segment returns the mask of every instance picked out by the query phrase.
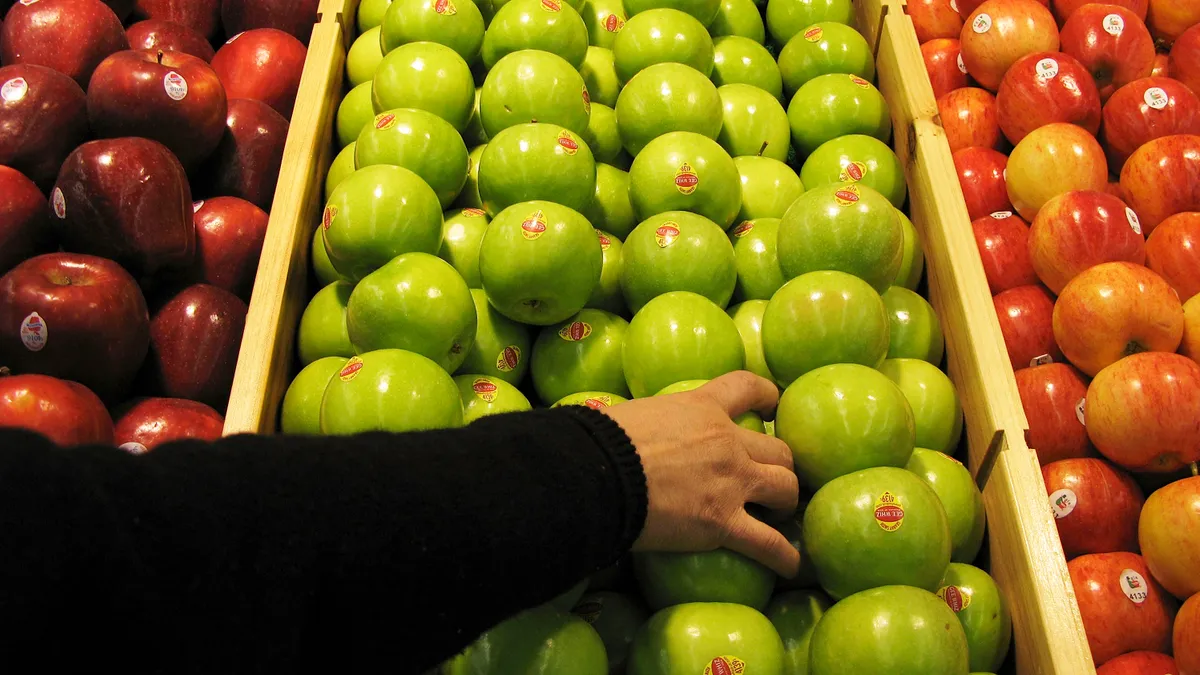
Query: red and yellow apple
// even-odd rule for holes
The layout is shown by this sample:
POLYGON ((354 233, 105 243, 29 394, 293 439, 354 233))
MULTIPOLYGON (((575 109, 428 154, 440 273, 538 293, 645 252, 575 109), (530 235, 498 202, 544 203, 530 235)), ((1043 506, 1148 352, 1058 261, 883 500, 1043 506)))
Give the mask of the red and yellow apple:
POLYGON ((1150 75, 1155 57, 1154 41, 1137 13, 1127 8, 1108 4, 1089 3, 1074 11, 1061 30, 1061 50, 1079 61, 1093 77, 1102 99, 1107 99, 1115 89, 1135 80, 1150 75))
POLYGON ((1061 361, 1062 353, 1055 342, 1052 321, 1055 300, 1046 289, 1038 284, 1013 288, 998 294, 993 299, 995 309, 1012 367, 1017 370, 1045 362, 1046 356, 1052 361, 1061 361))
POLYGON ((935 39, 922 43, 920 48, 924 63, 936 98, 940 98, 956 89, 968 87, 970 79, 961 61, 961 47, 957 37, 935 39))
POLYGON ((1060 43, 1058 27, 1046 3, 1029 0, 988 0, 979 6, 967 17, 960 35, 964 62, 972 76, 985 88, 994 91, 998 89, 1005 73, 1013 63, 1026 54, 1058 51, 1060 43))
POLYGON ((1200 675, 1200 594, 1195 594, 1185 602, 1176 617, 1173 632, 1173 651, 1177 666, 1179 675, 1200 675))
POLYGON ((981 147, 998 149, 1004 142, 997 119, 996 99, 989 91, 974 87, 966 87, 953 90, 939 98, 937 102, 939 117, 952 152, 969 147, 981 147))
POLYGON ((1181 301, 1186 302, 1200 291, 1200 212, 1186 212, 1174 215, 1162 221, 1146 241, 1146 265, 1164 278, 1178 293, 1181 301))
POLYGON ((1120 181, 1130 206, 1140 215, 1146 235, 1151 234, 1157 225, 1171 215, 1186 211, 1200 211, 1200 135, 1182 134, 1157 138, 1144 144, 1131 154, 1120 173, 1120 181))
POLYGON ((1042 474, 1064 552, 1068 559, 1091 553, 1138 552, 1138 522, 1144 499, 1143 492, 1130 475, 1114 467, 1104 460, 1092 458, 1064 459, 1042 466, 1042 474))
POLYGON ((1127 552, 1081 555, 1068 563, 1068 568, 1094 662, 1101 665, 1122 654, 1140 650, 1165 652, 1170 650, 1171 626, 1176 603, 1152 577, 1140 555, 1127 552))
POLYGON ((1020 286, 1038 284, 1038 278, 1029 258, 1029 228, 1021 218, 1010 211, 998 211, 972 221, 972 228, 990 290, 993 295, 1020 286))
POLYGON ((1154 139, 1177 134, 1200 134, 1200 97, 1179 81, 1165 77, 1146 77, 1124 85, 1113 94, 1104 105, 1101 140, 1106 149, 1111 169, 1117 173, 1135 150, 1154 139))
POLYGON ((1095 137, 1077 125, 1065 123, 1053 123, 1039 128, 1028 134, 1011 152, 1007 169, 1007 185, 1010 200, 1020 215, 1028 222, 1033 221, 1042 205, 1057 195, 1073 190, 1104 190, 1107 185, 1107 164, 1103 150, 1095 137))
POLYGON ((1078 124, 1094 136, 1099 130, 1102 110, 1100 96, 1091 74, 1076 58, 1062 52, 1034 52, 1017 59, 1005 74, 997 94, 997 109, 1000 128, 1011 143, 1017 144, 1034 129, 1056 122, 1078 124))
POLYGON ((1029 447, 1035 450, 1042 466, 1063 460, 1085 457, 1092 454, 1086 429, 1077 411, 1077 406, 1085 399, 1088 384, 1080 372, 1068 364, 1052 363, 1017 370, 1015 376, 1017 387, 1028 424, 1027 440, 1029 447))
POLYGON ((1008 158, 998 151, 983 147, 970 147, 959 150, 952 155, 970 219, 976 220, 997 212, 1011 212, 1012 206, 1009 201, 1005 175, 1008 158))
POLYGON ((1137 217, 1121 200, 1106 192, 1090 191, 1071 191, 1053 198, 1042 207, 1031 226, 1029 237, 1029 255, 1031 263, 1039 278, 1052 292, 1061 293, 1071 279, 1092 267, 1106 262, 1125 261, 1141 265, 1146 259, 1145 240, 1141 233, 1137 217))
POLYGON ((1200 592, 1200 538, 1200 477, 1194 476, 1168 484, 1151 494, 1141 512, 1138 531, 1142 553, 1151 572, 1167 591, 1179 598, 1185 599, 1200 592))

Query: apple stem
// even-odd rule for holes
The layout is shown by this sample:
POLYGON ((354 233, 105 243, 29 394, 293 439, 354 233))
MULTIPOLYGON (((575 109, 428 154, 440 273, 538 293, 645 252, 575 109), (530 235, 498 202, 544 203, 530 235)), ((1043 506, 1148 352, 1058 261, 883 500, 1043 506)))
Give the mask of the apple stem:
POLYGON ((1192 462, 1190 465, 1190 469, 1193 476, 1200 476, 1200 463, 1196 462, 1192 462))
POLYGON ((159 65, 162 65, 162 61, 164 56, 164 52, 162 50, 158 50, 157 53, 157 61, 159 65))
POLYGON ((763 142, 761 147, 757 154, 757 155, 761 157, 767 148, 768 146, 768 142, 763 142))

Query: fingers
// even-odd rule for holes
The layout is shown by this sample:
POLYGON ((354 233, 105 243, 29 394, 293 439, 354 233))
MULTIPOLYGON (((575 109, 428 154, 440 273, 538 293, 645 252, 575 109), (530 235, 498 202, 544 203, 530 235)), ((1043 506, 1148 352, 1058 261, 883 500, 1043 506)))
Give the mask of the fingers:
POLYGON ((800 559, 799 552, 777 530, 762 522, 751 517, 748 513, 742 512, 734 524, 724 546, 753 559, 769 567, 785 578, 794 578, 799 571, 800 559))
POLYGON ((754 470, 754 481, 745 501, 761 505, 783 513, 794 513, 798 505, 799 493, 798 479, 791 470, 776 466, 760 465, 754 470))
POLYGON ((762 413, 769 417, 773 412, 778 402, 779 394, 777 387, 770 381, 746 371, 735 371, 718 377, 700 387, 696 391, 708 397, 715 402, 732 418, 750 411, 762 413))
POLYGON ((783 441, 762 433, 743 429, 739 429, 737 436, 737 441, 744 446, 752 460, 757 463, 783 467, 789 470, 793 470, 793 457, 789 446, 783 441))

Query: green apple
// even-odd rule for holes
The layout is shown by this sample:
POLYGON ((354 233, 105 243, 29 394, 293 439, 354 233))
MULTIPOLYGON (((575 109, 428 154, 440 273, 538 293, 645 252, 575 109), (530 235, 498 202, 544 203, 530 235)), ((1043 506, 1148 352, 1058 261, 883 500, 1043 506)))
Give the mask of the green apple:
POLYGON ((689 211, 704 216, 726 230, 731 225, 740 209, 741 201, 741 185, 737 168, 729 154, 712 139, 693 132, 670 132, 650 141, 635 159, 630 170, 630 197, 636 216, 641 220, 666 211, 689 211))
POLYGON ((861 184, 812 185, 802 177, 803 184, 808 190, 795 200, 782 217, 778 239, 778 251, 781 268, 787 280, 816 270, 834 270, 851 274, 865 281, 879 292, 886 290, 895 278, 902 260, 904 233, 895 210, 883 195, 861 184))
POLYGON ((721 102, 723 122, 717 139, 721 146, 733 156, 761 156, 783 161, 787 159, 790 146, 787 115, 779 101, 771 94, 756 86, 738 83, 721 86, 718 90, 721 102))
POLYGON ((504 56, 512 52, 528 49, 535 49, 559 55, 577 69, 582 65, 588 46, 588 31, 583 19, 572 6, 561 0, 510 0, 497 10, 484 36, 482 48, 482 60, 485 67, 490 69, 504 56))
POLYGON ((818 147, 804 162, 799 175, 808 189, 823 185, 851 183, 872 188, 882 194, 898 209, 904 205, 907 190, 903 168, 895 152, 885 143, 874 137, 858 134, 844 136, 830 140, 818 147))
POLYGON ((903 287, 892 286, 881 295, 888 313, 890 328, 890 339, 887 358, 902 358, 919 359, 936 365, 941 363, 944 352, 944 341, 939 318, 930 303, 918 294, 903 287))
POLYGON ((531 411, 532 406, 523 393, 511 384, 497 377, 475 374, 467 374, 454 377, 461 399, 464 411, 464 423, 469 424, 475 420, 485 416, 513 412, 531 411))
POLYGON ((692 379, 711 379, 723 374, 743 369, 745 361, 744 349, 736 324, 720 307, 705 297, 689 292, 670 292, 651 300, 634 317, 627 332, 623 355, 623 366, 628 386, 634 397, 646 397, 675 382, 692 379))
MULTIPOLYGON (((945 511, 936 493, 915 475, 902 468, 880 466, 859 471, 836 478, 823 486, 813 497, 806 510, 803 525, 804 544, 814 564, 820 584, 834 599, 841 599, 864 590, 896 584, 912 586, 935 592, 950 562, 951 544, 949 525, 945 511)), ((889 672, 869 669, 848 672, 889 672)))
POLYGON ((479 164, 487 144, 483 144, 472 148, 468 155, 468 172, 466 181, 453 206, 461 208, 470 208, 483 209, 483 203, 479 195, 478 182, 478 174, 479 164))
POLYGON ((617 35, 612 46, 615 69, 621 83, 629 82, 640 70, 658 63, 671 62, 681 63, 692 67, 707 77, 711 74, 713 66, 713 42, 703 24, 694 17, 679 10, 667 8, 649 9, 631 17, 617 35))
POLYGON ((946 511, 950 528, 952 547, 952 562, 970 562, 976 558, 982 545, 986 522, 983 496, 967 468, 956 460, 940 452, 923 448, 916 448, 906 467, 930 486, 938 495, 946 511))
POLYGON ((859 675, 867 673, 886 673, 890 675, 962 675, 968 672, 967 640, 961 628, 953 619, 953 614, 936 595, 921 589, 898 585, 890 585, 860 592, 840 602, 825 613, 811 638, 809 674, 814 675, 859 675))
POLYGON ((330 260, 340 275, 354 283, 400 254, 411 252, 436 253, 440 245, 442 233, 442 212, 437 195, 418 175, 402 167, 387 165, 376 165, 357 170, 338 184, 322 213, 323 234, 330 260))
POLYGON ((916 426, 916 445, 950 454, 955 452, 962 434, 963 414, 954 385, 946 374, 935 365, 923 360, 907 358, 889 358, 879 366, 879 370, 895 382, 905 394, 913 410, 916 426))
MULTIPOLYGON (((708 27, 710 34, 714 39, 727 36, 735 36, 748 38, 760 46, 765 43, 765 28, 763 18, 753 0, 722 0, 716 17, 708 27)), ((774 65, 773 57, 770 62, 774 65)))
MULTIPOLYGON (((589 46, 583 63, 579 70, 587 88, 592 102, 606 105, 610 107, 615 107, 621 88, 621 82, 617 77, 613 53, 610 48, 594 46, 589 46)), ((619 7, 619 0, 614 0, 619 7)))
POLYGON ((688 603, 667 608, 657 612, 635 637, 629 658, 628 675, 724 675, 728 673, 745 673, 749 675, 784 675, 783 643, 769 620, 756 610, 742 605, 722 603, 688 603))
POLYGON ((833 73, 855 75, 867 81, 874 80, 875 66, 872 52, 865 38, 849 25, 832 21, 824 21, 810 25, 794 35, 784 46, 779 55, 778 65, 783 79, 783 87, 788 96, 792 96, 806 83, 818 76, 833 73))
POLYGON ((548 404, 572 394, 587 391, 605 391, 628 397, 622 365, 622 345, 629 325, 623 318, 602 310, 584 309, 567 320, 541 329, 533 348, 532 363, 532 377, 535 390, 542 401, 548 404))
POLYGON ((357 354, 348 335, 346 320, 346 308, 354 285, 340 281, 329 284, 316 293, 305 308, 300 320, 297 339, 300 362, 306 365, 324 357, 337 356, 348 358, 357 354))
POLYGON ((380 28, 376 27, 364 32, 354 40, 346 56, 346 72, 347 80, 352 87, 371 82, 378 66, 383 57, 380 42, 380 28))
POLYGON ((352 142, 340 150, 332 162, 326 177, 324 196, 327 202, 332 195, 335 188, 347 177, 355 171, 355 158, 356 144, 352 142))
POLYGON ((484 633, 463 654, 451 661, 444 675, 608 675, 608 666, 604 643, 594 629, 580 617, 549 605, 543 605, 520 613, 484 633))
MULTIPOLYGON (((754 86, 765 91, 778 100, 782 98, 782 80, 779 69, 774 59, 764 46, 751 38, 737 35, 729 35, 714 39, 714 67, 711 77, 713 82, 719 87, 731 84, 744 84, 754 86)), ((726 2, 737 2, 751 4, 752 0, 726 0, 726 2)), ((762 30, 761 19, 757 27, 762 30)), ((758 17, 757 12, 751 16, 758 17)))
POLYGON ((598 167, 600 163, 611 164, 621 155, 622 145, 615 110, 603 104, 591 103, 591 112, 586 129, 581 134, 585 142, 592 151, 598 167))
POLYGON ((547 604, 563 612, 570 612, 588 589, 590 583, 590 579, 586 578, 585 579, 553 599, 547 604))
MULTIPOLYGON (((760 433, 766 433, 764 421, 758 413, 753 411, 749 411, 733 419, 734 423, 743 428, 760 433)), ((701 379, 693 379, 674 383, 658 391, 653 395, 658 396, 680 393, 694 390, 706 384, 709 380, 701 379)))
POLYGON ((603 255, 595 230, 581 214, 567 207, 548 201, 530 201, 516 204, 500 212, 490 223, 480 248, 480 269, 483 286, 492 305, 510 319, 528 324, 546 326, 566 320, 584 307, 598 283, 601 275, 603 255))
POLYGON ((779 45, 786 45, 792 37, 804 29, 818 22, 839 22, 853 27, 855 20, 855 14, 852 0, 768 0, 765 14, 767 30, 775 43, 779 45))
POLYGON ((577 211, 585 210, 595 192, 595 162, 591 151, 580 136, 560 126, 546 123, 513 125, 498 133, 487 145, 479 161, 479 194, 488 213, 493 216, 514 204, 536 200, 551 201, 577 211))
POLYGON ((400 46, 386 54, 376 70, 373 89, 373 103, 376 113, 399 108, 414 108, 428 111, 444 119, 461 132, 466 128, 474 105, 475 85, 468 63, 451 48, 432 42, 415 42, 400 46))
POLYGON ((524 49, 504 55, 489 71, 481 90, 479 108, 483 128, 489 138, 494 137, 502 130, 515 125, 536 122, 556 124, 582 136, 588 126, 590 107, 590 98, 582 77, 573 65, 555 54, 533 49, 524 49))
POLYGON ((476 313, 476 332, 473 344, 456 374, 478 373, 503 380, 515 386, 519 386, 528 370, 532 344, 532 338, 529 328, 502 315, 492 307, 483 289, 471 289, 471 294, 476 313))
POLYGON ((387 10, 393 0, 362 0, 359 5, 356 20, 358 31, 361 33, 381 25, 387 10))
POLYGON ((453 266, 463 278, 469 288, 476 289, 483 288, 479 270, 479 247, 489 222, 485 212, 480 209, 461 209, 444 213, 443 239, 438 256, 453 266))
POLYGON ((462 133, 463 140, 464 144, 473 147, 479 145, 486 144, 489 137, 484 129, 480 114, 480 103, 482 91, 482 85, 476 87, 475 100, 471 116, 466 129, 462 133))
POLYGON ((965 632, 969 656, 969 663, 971 671, 998 671, 1008 655, 1012 634, 1011 618, 1004 598, 992 577, 979 568, 966 564, 951 562, 938 590, 938 595, 957 616, 965 632))
POLYGON ((885 359, 889 343, 889 326, 887 313, 881 298, 865 281, 837 270, 807 273, 789 281, 772 296, 763 317, 762 338, 766 362, 780 385, 786 386, 804 374, 829 364, 860 364, 873 369, 885 359))
POLYGON ((591 592, 582 597, 572 611, 582 618, 597 631, 604 643, 609 663, 610 673, 624 673, 630 646, 638 630, 648 619, 649 615, 639 598, 624 594, 610 591, 591 592))
POLYGON ((742 190, 742 205, 737 218, 739 222, 764 218, 779 219, 783 217, 787 210, 805 190, 803 183, 793 169, 783 162, 773 158, 762 156, 740 156, 733 159, 738 169, 742 190))
POLYGON ((468 63, 475 62, 484 39, 485 21, 481 11, 472 0, 394 0, 383 17, 381 41, 383 52, 388 53, 405 44, 427 41, 442 44, 454 50, 468 63))
POLYGON ((904 212, 897 209, 898 216, 904 229, 904 236, 903 255, 901 265, 893 284, 915 291, 919 285, 924 271, 924 255, 918 234, 912 222, 904 212))
POLYGON ((633 17, 645 11, 660 8, 670 8, 684 12, 692 16, 705 26, 711 24, 716 17, 720 7, 720 0, 624 0, 624 6, 629 16, 633 17))
POLYGON ((625 149, 635 157, 653 139, 673 131, 690 131, 715 139, 722 130, 722 100, 715 85, 705 75, 682 63, 665 62, 651 65, 643 69, 630 79, 621 91, 616 106, 620 135, 625 149))
POLYGON ((549 407, 553 408, 570 405, 583 405, 596 410, 629 401, 624 397, 606 392, 581 392, 564 397, 549 407))
POLYGON ((345 96, 339 105, 336 115, 336 134, 339 147, 343 148, 354 143, 363 129, 372 122, 375 115, 372 100, 372 83, 368 81, 357 85, 345 96))
POLYGON ((346 365, 348 358, 330 356, 319 359, 308 364, 299 372, 289 385, 283 399, 280 417, 280 430, 285 434, 316 435, 320 433, 320 412, 325 390, 330 381, 346 365))
POLYGON ((365 277, 354 287, 346 307, 346 323, 350 340, 359 353, 383 349, 404 349, 430 358, 451 373, 459 367, 472 347, 477 325, 476 312, 467 283, 449 263, 428 253, 408 253, 399 256, 365 277))
POLYGON ((599 283, 594 290, 585 307, 602 310, 618 315, 629 315, 621 290, 620 281, 621 277, 623 244, 619 238, 612 234, 597 230, 597 237, 600 242, 603 256, 601 276, 599 283))
POLYGON ((443 209, 450 206, 463 188, 469 168, 468 151, 459 133, 446 121, 430 112, 416 109, 398 109, 380 113, 362 131, 356 143, 355 161, 358 168, 381 164, 400 166, 417 174, 434 190, 443 209))
POLYGON ((628 18, 622 0, 583 0, 579 9, 581 15, 588 30, 589 40, 589 45, 610 50, 618 32, 624 27, 628 18))
POLYGON ((310 249, 310 258, 312 262, 313 270, 319 285, 323 287, 335 282, 345 280, 336 271, 329 259, 324 240, 322 227, 318 226, 314 232, 310 249))
POLYGON ((784 282, 779 266, 776 248, 776 238, 779 222, 779 218, 760 218, 742 222, 730 230, 729 236, 733 244, 737 279, 734 295, 738 300, 768 300, 783 286, 784 282))
POLYGON ((762 318, 768 304, 767 300, 748 300, 727 309, 727 313, 734 321, 743 343, 745 358, 744 369, 774 382, 774 378, 767 367, 762 346, 761 330, 762 318))
POLYGON ((329 383, 321 405, 320 424, 321 432, 330 435, 348 435, 370 431, 385 431, 398 432, 461 427, 463 423, 463 410, 457 387, 449 374, 438 364, 423 356, 402 349, 384 349, 353 356, 329 383))
POLYGON ((914 449, 915 432, 913 414, 900 389, 878 371, 856 364, 833 364, 808 373, 787 387, 779 403, 776 419, 776 435, 791 448, 796 472, 802 484, 813 490, 819 489, 840 477, 863 469, 880 466, 905 467, 914 449))
POLYGON ((839 73, 821 75, 809 80, 797 90, 788 107, 787 114, 793 143, 798 153, 807 156, 825 142, 848 134, 865 134, 886 142, 890 139, 892 126, 888 104, 878 89, 868 81, 858 76, 839 73))
POLYGON ((702 602, 734 603, 763 610, 769 601, 775 584, 776 574, 761 563, 728 549, 719 548, 711 551, 690 553, 670 552, 635 552, 633 558, 635 576, 643 596, 653 610, 685 603, 702 602))
POLYGON ((629 176, 627 172, 607 164, 599 163, 596 166, 596 185, 593 199, 583 213, 596 228, 613 234, 624 240, 637 224, 629 194, 629 176))
POLYGON ((783 640, 785 664, 783 672, 789 675, 807 675, 809 671, 809 654, 812 635, 820 619, 832 604, 823 592, 811 590, 794 590, 777 595, 767 608, 766 614, 783 640))
POLYGON ((622 255, 621 287, 627 305, 635 314, 653 298, 671 291, 688 291, 702 295, 723 308, 728 304, 738 279, 733 246, 722 228, 707 218, 684 211, 668 211, 643 220, 625 240, 622 255))

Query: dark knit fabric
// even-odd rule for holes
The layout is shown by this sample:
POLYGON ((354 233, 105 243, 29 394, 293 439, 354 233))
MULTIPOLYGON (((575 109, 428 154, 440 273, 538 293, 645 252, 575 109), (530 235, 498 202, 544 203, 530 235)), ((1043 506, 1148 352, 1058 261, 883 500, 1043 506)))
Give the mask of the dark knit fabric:
POLYGON ((0 429, 0 672, 67 672, 68 668, 116 667, 121 673, 420 673, 462 649, 481 632, 522 609, 545 602, 618 559, 637 538, 646 516, 646 485, 639 458, 625 433, 609 417, 579 406, 484 418, 464 429, 401 435, 378 433, 346 438, 238 436, 215 443, 178 442, 138 457, 109 447, 56 448, 39 435, 0 429))

